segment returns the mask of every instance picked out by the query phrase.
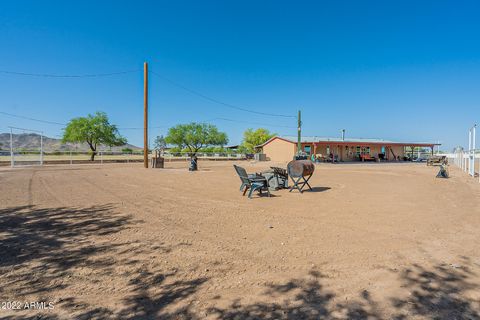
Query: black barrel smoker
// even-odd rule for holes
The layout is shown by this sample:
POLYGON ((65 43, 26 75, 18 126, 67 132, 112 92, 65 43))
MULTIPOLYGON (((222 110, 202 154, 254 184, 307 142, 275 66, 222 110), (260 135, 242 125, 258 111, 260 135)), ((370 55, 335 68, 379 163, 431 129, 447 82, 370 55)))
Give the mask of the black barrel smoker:
POLYGON ((312 190, 311 186, 309 185, 308 181, 312 176, 315 169, 315 166, 313 162, 309 160, 293 160, 288 163, 287 167, 287 171, 293 182, 294 183, 290 190, 290 192, 295 189, 299 190, 301 194, 305 185, 309 187, 310 190, 312 190))
POLYGON ((189 171, 197 171, 198 169, 198 159, 195 154, 194 156, 192 156, 190 160, 189 171))

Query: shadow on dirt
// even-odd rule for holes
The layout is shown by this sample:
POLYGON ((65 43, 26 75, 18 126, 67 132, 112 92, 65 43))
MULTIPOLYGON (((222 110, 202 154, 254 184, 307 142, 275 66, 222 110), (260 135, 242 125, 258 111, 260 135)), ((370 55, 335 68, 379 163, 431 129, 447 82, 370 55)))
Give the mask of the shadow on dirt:
POLYGON ((412 315, 420 316, 431 319, 480 319, 480 307, 479 302, 472 299, 467 293, 478 292, 480 286, 471 279, 476 275, 471 270, 472 264, 468 258, 462 256, 460 265, 438 264, 432 267, 428 268, 415 264, 410 268, 403 271, 400 276, 401 283, 411 294, 406 298, 400 298, 396 297, 391 299, 393 307, 400 311, 395 319, 407 319, 412 315))
MULTIPOLYGON (((0 209, 0 216, 0 269, 12 269, 2 281, 12 281, 16 288, 16 294, 20 296, 31 294, 40 294, 65 287, 65 284, 57 280, 71 277, 71 269, 80 265, 88 265, 93 268, 105 268, 110 261, 98 259, 90 260, 101 253, 115 250, 115 245, 107 242, 97 243, 90 240, 92 236, 98 237, 107 236, 118 232, 134 222, 130 217, 117 215, 113 213, 110 205, 87 208, 37 208, 28 206, 0 209)), ((1 293, 6 287, 0 287, 1 293)))
MULTIPOLYGON (((19 207, 0 210, 0 289, 0 297, 15 294, 18 299, 25 296, 47 297, 58 296, 61 290, 77 283, 85 283, 97 289, 93 292, 98 295, 98 284, 93 282, 94 275, 77 273, 80 267, 94 273, 125 281, 125 285, 120 292, 114 294, 123 296, 119 307, 100 307, 83 302, 81 297, 62 297, 56 304, 55 312, 45 313, 40 319, 60 319, 66 317, 56 312, 62 310, 76 319, 201 319, 206 317, 222 319, 407 319, 417 317, 429 319, 480 319, 480 307, 471 294, 479 291, 478 276, 473 272, 475 265, 467 258, 462 258, 458 265, 439 264, 415 265, 400 272, 392 271, 405 294, 394 297, 382 297, 383 301, 376 301, 368 290, 360 291, 356 298, 338 301, 341 296, 326 287, 325 278, 320 272, 313 270, 302 279, 292 279, 284 283, 268 285, 262 293, 263 298, 256 302, 244 303, 240 297, 225 307, 216 306, 214 301, 205 301, 197 295, 209 278, 190 275, 155 264, 154 254, 167 254, 177 248, 131 241, 125 244, 111 239, 115 234, 141 223, 127 216, 117 214, 110 205, 87 208, 53 208, 19 207), (135 270, 119 274, 117 269, 129 265, 135 270), (194 299, 202 303, 196 306, 194 299)), ((6 319, 39 319, 39 312, 30 317, 31 313, 2 317, 6 319)), ((97 298, 108 300, 108 286, 104 297, 97 298)))
POLYGON ((479 290, 480 286, 469 279, 475 275, 470 269, 470 260, 464 257, 461 265, 451 265, 439 264, 429 268, 416 265, 409 269, 404 270, 400 275, 400 285, 410 293, 405 297, 394 297, 390 299, 391 305, 385 307, 389 310, 383 310, 367 290, 360 292, 357 298, 340 303, 333 303, 334 293, 324 288, 320 282, 322 276, 317 272, 310 272, 310 280, 294 279, 282 285, 272 285, 266 290, 267 300, 281 302, 269 303, 257 303, 242 305, 239 299, 224 309, 212 308, 208 311, 221 319, 387 319, 408 319, 414 317, 419 317, 427 319, 480 319, 480 305, 468 294, 479 290), (289 298, 281 298, 288 293, 292 293, 289 298))

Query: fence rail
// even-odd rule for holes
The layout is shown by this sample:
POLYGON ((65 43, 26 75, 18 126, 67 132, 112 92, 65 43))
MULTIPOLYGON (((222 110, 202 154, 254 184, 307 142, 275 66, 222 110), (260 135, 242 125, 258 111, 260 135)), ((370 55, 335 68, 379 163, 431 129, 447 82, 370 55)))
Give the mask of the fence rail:
MULTIPOLYGON (((13 159, 11 150, 0 150, 0 166, 6 166, 10 165, 15 166, 45 164, 67 164, 90 163, 100 164, 107 163, 118 163, 143 162, 143 152, 131 152, 101 151, 97 151, 93 161, 90 161, 92 152, 78 151, 62 151, 42 152, 39 150, 23 150, 13 150, 13 159)), ((246 155, 238 153, 209 153, 201 152, 195 155, 200 159, 207 160, 241 160, 246 159, 246 155)), ((161 154, 167 162, 172 161, 189 161, 191 154, 184 152, 165 152, 161 154)), ((151 154, 149 154, 149 159, 151 158, 151 154)))
POLYGON ((469 175, 473 177, 479 177, 479 183, 480 181, 480 149, 473 149, 467 152, 461 151, 449 154, 445 154, 449 160, 449 164, 450 163, 460 168, 464 172, 469 175))

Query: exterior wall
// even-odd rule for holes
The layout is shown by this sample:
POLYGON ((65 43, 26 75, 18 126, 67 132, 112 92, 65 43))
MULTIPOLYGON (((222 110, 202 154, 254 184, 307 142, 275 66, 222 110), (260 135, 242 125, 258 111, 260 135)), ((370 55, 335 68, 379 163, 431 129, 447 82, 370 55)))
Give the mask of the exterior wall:
POLYGON ((295 144, 290 142, 279 139, 274 139, 269 143, 263 146, 263 153, 265 153, 267 158, 272 161, 284 162, 288 162, 292 160, 294 156, 295 152, 295 144))
POLYGON ((317 155, 321 156, 326 157, 328 156, 327 151, 327 146, 325 145, 317 145, 316 148, 316 153, 315 151, 316 155, 317 155))
MULTIPOLYGON (((393 152, 396 155, 394 156, 400 157, 401 160, 405 154, 404 149, 406 148, 403 146, 391 146, 390 148, 393 152)), ((388 158, 389 160, 393 160, 393 156, 390 150, 388 158)))
MULTIPOLYGON (((318 157, 328 158, 331 152, 333 153, 339 161, 358 161, 357 151, 357 147, 363 148, 368 147, 370 148, 370 155, 378 159, 380 153, 382 153, 382 147, 384 147, 385 154, 387 161, 395 161, 392 150, 396 157, 402 160, 405 155, 405 145, 394 145, 372 144, 370 145, 363 143, 356 144, 355 142, 342 144, 338 142, 333 141, 331 142, 322 142, 315 145, 312 143, 302 143, 302 150, 305 151, 305 146, 310 146, 310 154, 314 154, 318 157)), ((296 153, 297 145, 298 144, 277 138, 263 146, 263 152, 269 160, 281 162, 286 162, 291 161, 296 153)))
POLYGON ((324 143, 316 145, 316 154, 328 157, 330 153, 332 153, 337 156, 340 161, 354 161, 358 160, 357 151, 357 147, 361 147, 361 150, 366 147, 370 147, 370 155, 374 157, 378 158, 380 153, 382 153, 382 148, 383 146, 388 160, 394 160, 393 156, 389 148, 392 149, 396 156, 402 158, 404 155, 404 146, 394 146, 390 147, 386 145, 369 145, 361 144, 363 145, 358 145, 354 143, 346 145, 338 145, 338 143, 333 142, 331 143, 324 143))

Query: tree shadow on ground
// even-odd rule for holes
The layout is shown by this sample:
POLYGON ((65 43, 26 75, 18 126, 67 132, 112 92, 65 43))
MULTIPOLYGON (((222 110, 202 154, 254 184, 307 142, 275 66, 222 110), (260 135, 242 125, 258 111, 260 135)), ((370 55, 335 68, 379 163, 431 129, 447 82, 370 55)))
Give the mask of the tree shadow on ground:
POLYGON ((412 267, 405 270, 400 274, 400 279, 403 285, 411 294, 405 298, 400 298, 396 297, 391 299, 393 307, 399 311, 395 318, 398 319, 407 319, 413 316, 419 316, 431 319, 480 319, 480 301, 473 299, 470 294, 479 290, 478 278, 472 270, 473 265, 468 257, 462 257, 459 264, 437 264, 429 268, 415 264, 412 267))
MULTIPOLYGON (((0 210, 0 262, 0 270, 12 270, 3 279, 4 283, 15 284, 17 296, 45 293, 65 287, 65 284, 55 280, 71 276, 70 270, 76 266, 84 264, 91 264, 91 267, 105 267, 108 262, 100 260, 93 261, 88 259, 100 253, 115 249, 115 245, 107 242, 97 243, 91 241, 91 237, 105 236, 119 232, 134 222, 129 216, 122 216, 113 212, 111 205, 104 205, 86 208, 38 208, 31 206, 14 207, 0 210)), ((0 287, 0 293, 6 288, 0 287)))
POLYGON ((475 301, 469 294, 478 290, 480 286, 472 281, 474 274, 469 267, 470 261, 464 257, 462 266, 439 264, 429 268, 416 265, 402 272, 400 276, 400 285, 411 293, 405 297, 392 297, 386 302, 375 301, 367 290, 360 292, 357 298, 351 299, 346 302, 334 302, 335 293, 324 288, 320 281, 322 277, 318 272, 313 271, 309 274, 315 278, 309 280, 297 279, 291 280, 282 285, 271 285, 264 293, 268 301, 281 301, 279 302, 263 302, 247 304, 242 304, 240 300, 236 300, 228 308, 211 308, 207 311, 220 319, 407 319, 411 318, 434 319, 480 319, 480 308, 479 301, 475 301))
MULTIPOLYGON (((0 209, 0 279, 3 284, 0 288, 0 296, 12 300, 31 301, 34 296, 36 301, 51 301, 51 297, 62 297, 55 302, 55 308, 69 312, 71 317, 77 319, 92 319, 121 318, 126 319, 189 318, 189 306, 184 306, 178 310, 169 307, 195 293, 207 279, 182 279, 174 272, 167 273, 155 266, 146 266, 150 261, 151 254, 169 253, 178 246, 188 246, 187 242, 167 247, 157 243, 146 244, 135 240, 123 242, 113 240, 115 234, 142 222, 125 215, 120 215, 111 204, 86 208, 39 208, 31 206, 0 209), (84 302, 81 297, 65 296, 62 290, 74 284, 96 286, 95 279, 78 274, 78 270, 104 275, 108 278, 119 277, 128 280, 123 306, 118 309, 94 306, 84 302), (136 270, 121 275, 115 274, 119 265, 132 267, 136 270), (144 258, 138 258, 142 253, 144 258)), ((4 319, 57 319, 62 318, 57 311, 49 312, 31 310, 27 315, 7 316, 4 319)), ((99 299, 108 299, 107 296, 99 299)))
MULTIPOLYGON (((167 271, 160 266, 151 263, 149 254, 155 252, 169 253, 175 246, 165 247, 153 246, 146 248, 145 244, 132 241, 127 243, 113 242, 109 236, 140 223, 127 216, 120 216, 110 205, 87 208, 38 208, 30 206, 0 209, 0 292, 1 298, 14 294, 16 298, 31 295, 42 297, 53 296, 72 283, 64 279, 75 275, 76 267, 85 267, 105 274, 116 273, 113 264, 124 266, 132 265, 135 271, 125 275, 116 275, 128 280, 121 306, 108 308, 85 304, 80 297, 63 297, 55 307, 71 313, 71 319, 205 319, 206 314, 212 318, 227 319, 407 319, 411 318, 438 319, 480 319, 480 305, 470 294, 479 290, 478 277, 474 271, 476 267, 468 258, 463 258, 458 265, 439 264, 415 265, 398 273, 398 284, 407 293, 393 297, 386 297, 376 302, 369 291, 363 289, 355 298, 339 302, 341 296, 326 287, 325 278, 320 272, 313 270, 304 278, 291 279, 283 283, 267 285, 259 302, 245 303, 239 298, 226 307, 195 308, 192 299, 201 300, 198 296, 203 285, 210 280, 206 277, 197 277, 172 270, 167 271), (136 260, 139 253, 147 253, 142 260, 136 260)), ((39 314, 33 315, 4 316, 5 319, 39 319, 39 314)), ((41 319, 56 319, 63 318, 56 311, 40 316, 41 319)), ((98 299, 109 299, 107 295, 98 299)), ((80 277, 79 282, 88 280, 80 277)), ((215 301, 201 301, 206 304, 215 301)))
POLYGON ((270 301, 281 301, 275 302, 256 303, 243 305, 240 300, 236 300, 227 308, 209 308, 208 313, 213 315, 220 319, 341 319, 380 319, 380 317, 376 312, 376 306, 366 291, 362 293, 362 299, 341 304, 334 304, 333 301, 335 294, 331 291, 325 288, 320 281, 324 276, 316 271, 310 271, 308 279, 293 279, 283 284, 277 285, 270 285, 264 293, 270 301))
POLYGON ((177 279, 175 272, 167 274, 158 273, 143 271, 139 271, 138 277, 130 280, 130 296, 124 299, 124 304, 125 308, 119 313, 119 318, 124 319, 193 319, 198 318, 191 309, 191 304, 187 302, 188 298, 198 291, 202 285, 208 280, 206 277, 190 279, 177 279), (173 304, 182 302, 179 306, 173 308, 173 304))

